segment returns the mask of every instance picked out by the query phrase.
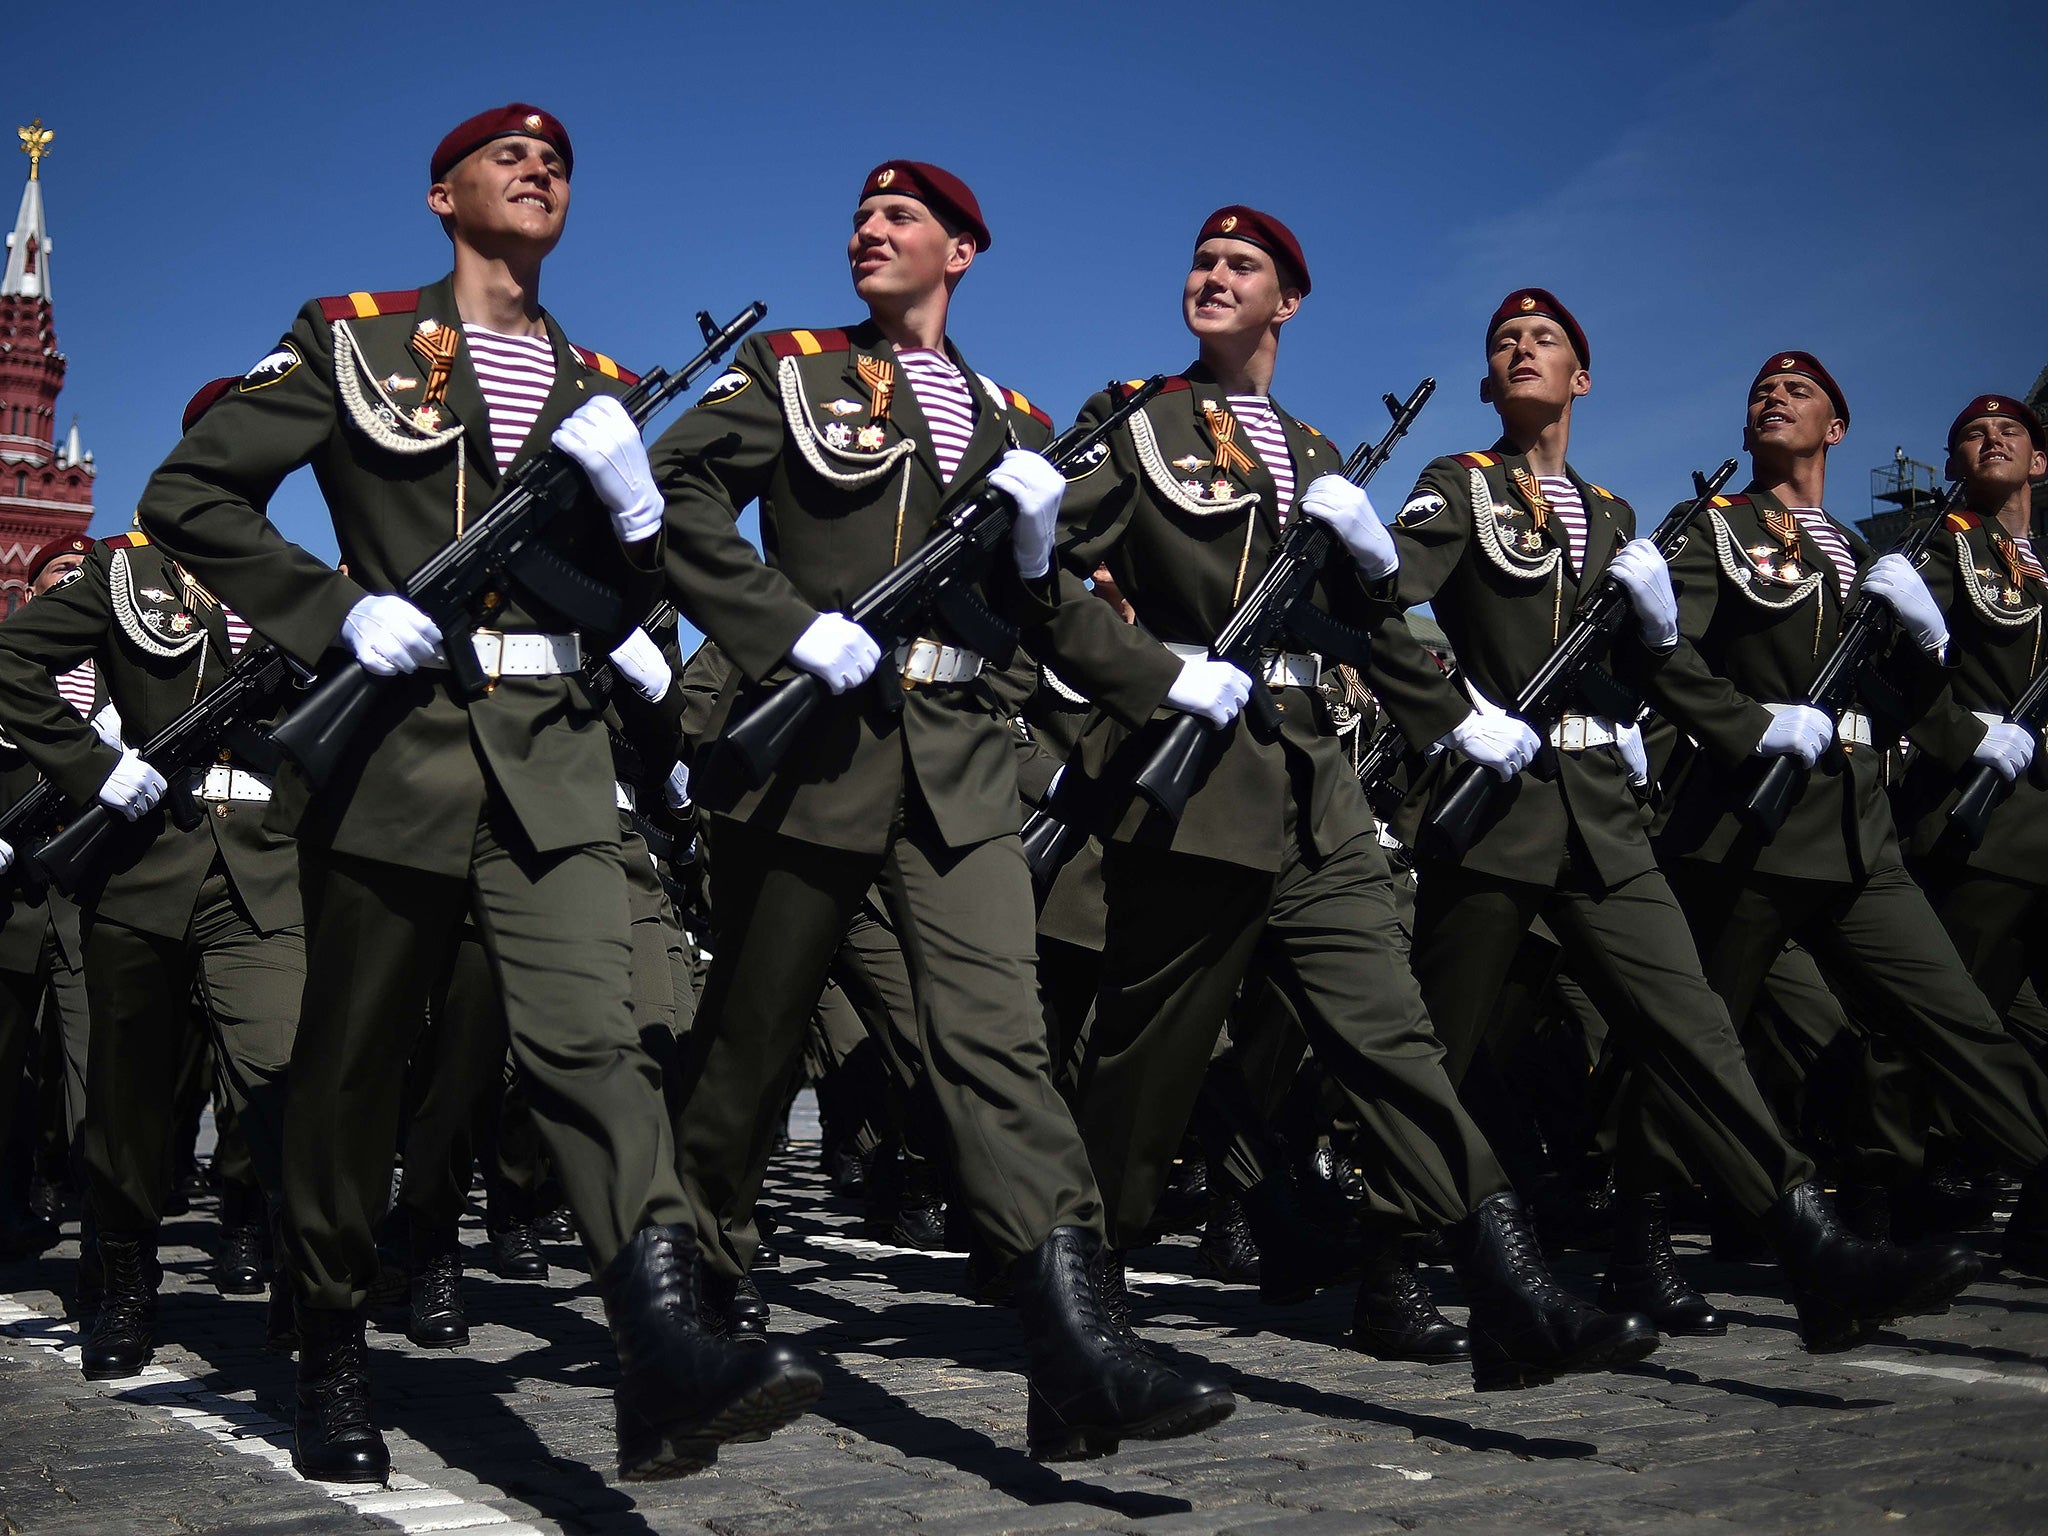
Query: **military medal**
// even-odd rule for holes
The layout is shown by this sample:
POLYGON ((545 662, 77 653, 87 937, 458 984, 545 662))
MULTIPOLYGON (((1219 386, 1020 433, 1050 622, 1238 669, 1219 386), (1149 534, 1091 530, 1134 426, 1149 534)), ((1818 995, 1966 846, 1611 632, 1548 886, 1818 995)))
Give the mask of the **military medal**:
POLYGON ((154 602, 164 603, 172 600, 172 594, 163 589, 155 587, 141 589, 141 594, 144 598, 154 602))
POLYGON ((1192 454, 1188 454, 1172 461, 1172 465, 1184 473, 1192 473, 1206 466, 1208 461, 1192 454))
MULTIPOLYGON (((859 448, 868 451, 879 451, 884 445, 884 432, 880 424, 871 423, 859 429, 855 439, 859 448)), ((835 423, 840 431, 844 432, 845 428, 835 423)))
POLYGON ((383 387, 388 393, 417 388, 420 381, 416 378, 395 371, 381 381, 383 387))
POLYGON ((845 449, 853 439, 853 433, 845 424, 835 421, 826 424, 822 434, 827 445, 835 449, 845 449))
POLYGON ((1766 545, 1761 545, 1751 552, 1759 559, 1759 564, 1779 581, 1795 583, 1802 579, 1803 573, 1798 561, 1800 545, 1800 528, 1796 517, 1792 512, 1765 509, 1766 527, 1781 545, 1782 559, 1774 571, 1771 567, 1772 550, 1766 545))
POLYGON ((168 621, 168 627, 173 633, 184 634, 192 628, 193 620, 189 613, 180 612, 171 616, 168 621))
POLYGON ((863 409, 859 402, 848 398, 838 398, 823 403, 823 408, 837 418, 857 413, 863 409))
POLYGON ((890 361, 861 354, 856 356, 856 372, 870 394, 869 413, 872 423, 889 419, 894 388, 895 372, 894 364, 890 361))
POLYGON ((1530 529, 1521 534, 1518 543, 1523 550, 1532 553, 1541 550, 1543 542, 1540 532, 1535 529, 1530 529))
POLYGON ((411 348, 428 366, 428 376, 425 388, 425 403, 432 404, 444 398, 455 357, 460 345, 460 335, 453 327, 443 326, 436 319, 429 318, 418 323, 410 342, 411 348))
MULTIPOLYGON (((1215 442, 1214 467, 1219 471, 1249 474, 1253 468, 1253 460, 1235 440, 1236 418, 1226 411, 1205 400, 1202 405, 1206 424, 1215 442)), ((1217 499, 1227 499, 1227 482, 1219 480, 1218 484, 1225 487, 1217 499)))
POLYGON ((430 404, 422 404, 413 411, 411 418, 414 424, 419 430, 430 432, 438 430, 441 422, 441 412, 437 406, 430 404))
POLYGON ((2024 581, 2029 573, 2027 563, 2013 538, 2000 534, 1993 534, 1993 545, 2006 569, 2009 579, 2000 592, 2001 601, 2008 606, 2019 606, 2024 597, 2024 581))
POLYGON ((1211 499, 1218 501, 1226 501, 1231 498, 1233 487, 1227 479, 1219 478, 1210 483, 1208 493, 1211 499))

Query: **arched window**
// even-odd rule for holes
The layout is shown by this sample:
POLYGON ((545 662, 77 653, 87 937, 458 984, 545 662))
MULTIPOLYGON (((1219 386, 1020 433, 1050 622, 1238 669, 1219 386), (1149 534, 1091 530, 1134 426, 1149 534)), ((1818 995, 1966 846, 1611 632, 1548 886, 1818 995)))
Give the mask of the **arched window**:
POLYGON ((28 477, 26 471, 18 471, 16 475, 15 493, 17 497, 27 497, 27 483, 28 477))

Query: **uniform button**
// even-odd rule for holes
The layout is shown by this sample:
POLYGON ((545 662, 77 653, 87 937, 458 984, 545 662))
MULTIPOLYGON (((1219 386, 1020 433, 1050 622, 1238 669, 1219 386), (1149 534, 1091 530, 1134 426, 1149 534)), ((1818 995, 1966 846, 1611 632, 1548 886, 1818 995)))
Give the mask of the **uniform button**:
POLYGON ((230 806, 225 802, 215 802, 214 811, 217 818, 226 819, 230 813, 230 806))

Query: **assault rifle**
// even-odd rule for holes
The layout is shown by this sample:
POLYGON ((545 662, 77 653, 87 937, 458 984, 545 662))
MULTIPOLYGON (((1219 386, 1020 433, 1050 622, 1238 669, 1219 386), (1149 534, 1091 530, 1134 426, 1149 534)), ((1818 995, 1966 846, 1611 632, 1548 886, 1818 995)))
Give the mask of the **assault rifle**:
MULTIPOLYGON (((267 644, 252 645, 232 664, 219 686, 201 697, 150 739, 140 754, 166 781, 164 805, 170 819, 182 832, 197 828, 205 818, 192 791, 193 775, 215 764, 227 749, 238 750, 245 760, 260 761, 269 754, 258 724, 287 686, 307 675, 286 654, 267 644)), ((27 856, 37 876, 70 895, 86 885, 113 855, 130 824, 110 808, 94 802, 79 810, 66 826, 27 856)))
MULTIPOLYGON (((1291 636, 1310 649, 1363 668, 1370 654, 1368 638, 1318 610, 1308 598, 1337 537, 1321 520, 1299 514, 1283 534, 1269 567, 1211 643, 1210 656, 1237 666, 1254 682, 1244 711, 1267 739, 1279 731, 1281 717, 1263 676, 1262 654, 1284 636, 1291 636)), ((1159 739, 1134 776, 1132 785, 1152 806, 1177 822, 1226 735, 1192 714, 1176 714, 1159 733, 1159 739)), ((1360 445, 1342 467, 1343 477, 1362 488, 1381 469, 1436 387, 1434 379, 1425 378, 1404 402, 1390 393, 1382 397, 1393 421, 1378 443, 1360 445)))
MULTIPOLYGON (((1629 612, 1626 594, 1610 576, 1582 600, 1570 625, 1550 655, 1518 693, 1510 710, 1545 739, 1573 700, 1629 612)), ((1429 852, 1444 858, 1460 858, 1474 842, 1509 785, 1485 765, 1468 761, 1456 770, 1423 826, 1429 852)), ((1739 466, 1733 458, 1724 461, 1710 478, 1694 475, 1695 499, 1671 511, 1649 537, 1667 561, 1689 524, 1720 492, 1739 466)))
POLYGON ((0 817, 0 836, 14 851, 15 859, 6 875, 0 877, 0 893, 17 890, 30 901, 40 900, 48 884, 33 861, 34 855, 63 825, 71 813, 71 802, 47 777, 39 780, 0 817))
POLYGON ((1081 807, 1074 802, 1079 789, 1069 789, 1071 772, 1077 781, 1079 772, 1070 765, 1062 769, 1044 801, 1025 819, 1020 838, 1032 881, 1035 903, 1041 910, 1059 874, 1085 844, 1089 835, 1081 807))
POLYGON ((1357 767, 1357 776, 1368 803, 1382 821, 1391 821, 1400 797, 1392 792, 1392 777, 1409 748, 1405 734, 1389 715, 1383 722, 1361 755, 1357 767), (1382 803, 1390 798, 1393 803, 1382 803))
MULTIPOLYGON (((1964 780, 1961 792, 1948 817, 1947 835, 1969 851, 1981 846, 1992 813, 2012 794, 2014 786, 1989 764, 1975 764, 1964 780)), ((2039 738, 2044 722, 2048 722, 2048 665, 2037 672, 2006 715, 2009 722, 2021 726, 2039 738)))
MULTIPOLYGON (((887 656, 898 646, 915 638, 935 610, 961 638, 1001 666, 1014 651, 1015 635, 973 594, 970 584, 1013 525, 1016 508, 1011 498, 991 485, 985 472, 959 497, 934 534, 851 604, 846 617, 866 631, 887 656)), ((804 728, 830 696, 826 682, 810 673, 798 672, 733 720, 719 740, 719 752, 741 785, 754 789, 765 783, 793 747, 804 728)), ((1091 426, 1072 426, 1046 449, 1044 456, 1064 474, 1162 389, 1166 376, 1155 375, 1128 395, 1113 411, 1091 426)), ((900 695, 888 692, 894 681, 880 668, 875 677, 885 699, 900 708, 900 695)))
MULTIPOLYGON (((1803 702, 1838 721, 1854 696, 1858 676, 1891 626, 1891 608, 1859 589, 1842 623, 1835 646, 1812 679, 1803 702)), ((1810 771, 1788 755, 1772 756, 1738 814, 1744 824, 1766 842, 1774 838, 1804 786, 1810 771)), ((1961 482, 1952 482, 1928 520, 1896 545, 1894 551, 1916 563, 1945 517, 1961 498, 1961 482)))
MULTIPOLYGON (((619 594, 560 557, 545 539, 555 519, 575 503, 588 481, 579 465, 563 451, 551 449, 530 460, 506 480, 494 502, 469 529, 429 559, 405 581, 403 595, 438 625, 457 692, 466 699, 482 698, 493 685, 469 641, 470 634, 504 606, 507 585, 517 586, 587 631, 613 636, 621 631, 624 618, 619 594)), ((347 744, 366 721, 391 680, 376 676, 351 657, 321 679, 298 708, 271 735, 316 788, 330 778, 347 744)), ((641 379, 620 401, 641 428, 723 356, 767 313, 758 300, 721 328, 703 311, 696 316, 705 341, 704 349, 674 374, 658 368, 641 379)))

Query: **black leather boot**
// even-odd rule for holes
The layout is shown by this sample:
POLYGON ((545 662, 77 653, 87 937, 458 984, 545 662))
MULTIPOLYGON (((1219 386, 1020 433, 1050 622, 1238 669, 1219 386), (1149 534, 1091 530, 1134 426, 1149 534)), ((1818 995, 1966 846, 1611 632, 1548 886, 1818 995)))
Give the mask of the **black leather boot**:
POLYGON ((1106 1308, 1100 1289, 1104 1257, 1102 1240, 1078 1227, 1060 1227, 1013 1267, 1013 1286, 1027 1344, 1029 1393, 1027 1440, 1031 1454, 1044 1462, 1076 1460, 1110 1454, 1123 1439, 1162 1440, 1195 1433, 1219 1423, 1235 1409, 1235 1398, 1220 1381, 1186 1377, 1146 1349, 1106 1308))
POLYGON ((212 1280, 220 1294, 240 1296, 262 1293, 268 1271, 268 1223, 265 1202, 259 1189, 234 1182, 223 1183, 220 1200, 220 1244, 212 1270, 212 1280))
POLYGON ((1546 1266, 1529 1213, 1511 1191, 1487 1197, 1470 1215, 1447 1231, 1447 1243, 1469 1304, 1475 1390, 1486 1391, 1545 1384, 1561 1375, 1600 1371, 1642 1359, 1658 1346, 1655 1325, 1639 1313, 1607 1314, 1580 1301, 1557 1283, 1546 1266))
POLYGON ((1816 1182, 1810 1182, 1781 1197, 1762 1217, 1763 1230, 1791 1282, 1805 1348, 1811 1353, 1829 1353, 1852 1347, 1880 1326, 1898 1318, 1944 1311, 1952 1299, 1978 1277, 1981 1266, 1974 1254, 1957 1244, 1908 1248, 1854 1237, 1843 1225, 1832 1203, 1816 1182))
POLYGON ((532 1221, 508 1224, 489 1233, 492 1271, 500 1278, 519 1281, 543 1281, 549 1278, 550 1267, 537 1238, 532 1221))
POLYGON ((1252 1234, 1243 1205, 1238 1199, 1212 1186, 1208 1222, 1203 1238, 1195 1251, 1194 1266, 1196 1274, 1235 1284, 1258 1284, 1261 1272, 1261 1255, 1252 1234))
POLYGON ((700 1300, 700 1320, 707 1331, 736 1341, 759 1340, 767 1336, 771 1310, 748 1275, 732 1279, 706 1265, 701 1267, 699 1280, 700 1300))
POLYGON ((308 1480, 356 1484, 382 1484, 389 1478, 389 1453, 372 1419, 365 1335, 365 1310, 331 1311, 302 1307, 297 1311, 300 1338, 293 1457, 294 1468, 308 1480))
POLYGON ((722 1443, 762 1438, 796 1419, 823 1393, 823 1377, 788 1348, 767 1341, 739 1344, 708 1331, 701 1322, 700 1268, 694 1233, 677 1225, 638 1231, 598 1278, 620 1364, 621 1379, 614 1398, 620 1478, 635 1481, 678 1476, 710 1465, 722 1443))
POLYGON ((939 1251, 948 1248, 945 1190, 944 1182, 936 1165, 924 1158, 906 1153, 902 1161, 893 1222, 886 1241, 926 1251, 939 1251))
POLYGON ((1352 1328, 1347 1340, 1353 1348, 1380 1360, 1437 1364, 1469 1361, 1473 1356, 1470 1332, 1449 1322, 1437 1308, 1414 1263, 1400 1245, 1389 1245, 1362 1277, 1357 1295, 1352 1328))
POLYGON ((470 1341, 462 1297, 462 1256, 458 1236, 454 1230, 435 1231, 414 1227, 411 1234, 409 1276, 409 1315, 406 1334, 415 1345, 431 1348, 463 1347, 470 1341))
POLYGON ((81 1368, 86 1380, 102 1380, 133 1376, 149 1363, 153 1355, 157 1314, 157 1267, 155 1238, 101 1231, 97 1243, 103 1287, 91 1328, 81 1350, 81 1368))
POLYGON ((1661 1334, 1703 1338, 1727 1333, 1726 1319, 1704 1297, 1685 1282, 1671 1244, 1665 1205, 1659 1193, 1617 1196, 1614 1247, 1597 1298, 1603 1311, 1638 1313, 1648 1316, 1661 1334))
POLYGON ((1881 1184, 1870 1182, 1843 1182, 1837 1189, 1835 1198, 1838 1214, 1844 1226, 1857 1237, 1876 1242, 1890 1241, 1892 1237, 1892 1206, 1889 1189, 1881 1184))
POLYGON ((1260 1258, 1259 1279, 1261 1301, 1271 1305, 1291 1305, 1306 1301, 1319 1290, 1353 1281, 1363 1272, 1367 1256, 1361 1244, 1315 1223, 1304 1210, 1291 1177, 1275 1172, 1240 1196, 1260 1258))
POLYGON ((2001 1256, 2004 1269, 2035 1278, 2048 1278, 2048 1170, 2036 1169, 2023 1183, 2019 1198, 2004 1230, 2001 1256))

